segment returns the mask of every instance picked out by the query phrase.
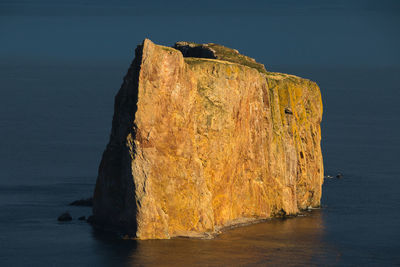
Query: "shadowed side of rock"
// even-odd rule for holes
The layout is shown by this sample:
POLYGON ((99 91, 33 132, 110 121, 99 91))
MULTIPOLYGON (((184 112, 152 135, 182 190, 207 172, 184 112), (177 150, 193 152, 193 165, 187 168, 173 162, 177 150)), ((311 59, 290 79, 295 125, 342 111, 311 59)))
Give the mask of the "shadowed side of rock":
POLYGON ((135 187, 131 170, 132 162, 134 155, 134 147, 127 147, 127 136, 136 136, 136 127, 134 122, 137 109, 138 91, 138 85, 143 46, 139 45, 135 51, 135 57, 126 75, 122 86, 115 98, 114 113, 112 124, 112 128, 109 142, 103 154, 99 168, 99 172, 94 194, 93 201, 94 224, 104 228, 111 228, 132 235, 136 235, 137 226, 136 217, 136 213, 137 209, 135 197, 135 187))

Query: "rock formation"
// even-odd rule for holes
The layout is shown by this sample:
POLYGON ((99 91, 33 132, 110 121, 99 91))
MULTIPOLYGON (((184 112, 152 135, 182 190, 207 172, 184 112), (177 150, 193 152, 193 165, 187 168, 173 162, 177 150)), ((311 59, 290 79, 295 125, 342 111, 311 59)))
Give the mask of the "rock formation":
POLYGON ((197 44, 179 41, 173 48, 156 45, 147 39, 136 50, 136 56, 115 99, 115 107, 110 140, 103 155, 94 195, 94 221, 96 225, 118 230, 132 237, 143 239, 165 239, 178 236, 197 237, 210 237, 222 228, 238 224, 285 215, 293 215, 306 208, 319 206, 323 179, 323 164, 320 143, 320 124, 322 116, 322 102, 319 88, 314 82, 291 75, 268 72, 263 65, 233 49, 214 44, 197 44))

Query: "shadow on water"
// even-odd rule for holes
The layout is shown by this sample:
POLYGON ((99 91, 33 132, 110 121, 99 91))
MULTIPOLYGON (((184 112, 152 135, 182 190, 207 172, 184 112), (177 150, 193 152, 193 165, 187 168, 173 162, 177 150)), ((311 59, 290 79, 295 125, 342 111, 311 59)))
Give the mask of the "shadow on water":
POLYGON ((313 211, 306 216, 280 220, 273 220, 266 222, 228 230, 212 240, 190 239, 152 240, 139 241, 133 240, 123 240, 103 232, 94 232, 94 236, 108 252, 103 256, 107 260, 114 259, 118 262, 133 266, 140 265, 177 265, 181 266, 202 265, 246 265, 251 264, 296 265, 335 264, 340 260, 340 256, 336 250, 324 242, 324 232, 323 211, 313 211))

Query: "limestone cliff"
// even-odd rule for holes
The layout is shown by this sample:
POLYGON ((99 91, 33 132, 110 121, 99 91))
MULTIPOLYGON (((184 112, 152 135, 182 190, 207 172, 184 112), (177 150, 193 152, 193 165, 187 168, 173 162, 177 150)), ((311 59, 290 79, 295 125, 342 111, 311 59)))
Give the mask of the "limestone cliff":
POLYGON ((214 44, 201 45, 179 41, 173 48, 156 45, 147 39, 136 50, 136 56, 115 99, 115 108, 111 136, 101 162, 94 197, 94 219, 97 225, 114 228, 139 239, 163 239, 179 236, 206 237, 226 226, 288 214, 295 214, 302 209, 319 206, 323 179, 323 164, 320 146, 320 124, 322 116, 322 102, 319 88, 314 82, 291 75, 268 72, 263 65, 235 50, 214 44))

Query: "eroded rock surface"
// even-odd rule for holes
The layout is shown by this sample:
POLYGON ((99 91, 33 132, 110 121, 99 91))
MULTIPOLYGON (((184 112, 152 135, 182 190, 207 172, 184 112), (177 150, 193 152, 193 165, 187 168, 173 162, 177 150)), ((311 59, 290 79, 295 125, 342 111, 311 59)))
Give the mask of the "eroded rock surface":
POLYGON ((267 72, 263 65, 250 58, 239 54, 236 50, 213 44, 201 45, 179 41, 173 48, 156 45, 147 39, 136 50, 136 56, 115 99, 115 108, 111 136, 101 162, 94 197, 94 220, 97 225, 114 228, 130 236, 142 239, 164 239, 178 236, 199 237, 211 236, 222 228, 240 223, 297 213, 302 209, 319 206, 323 179, 323 164, 320 146, 320 124, 322 116, 322 102, 319 88, 314 82, 291 75, 267 72))

